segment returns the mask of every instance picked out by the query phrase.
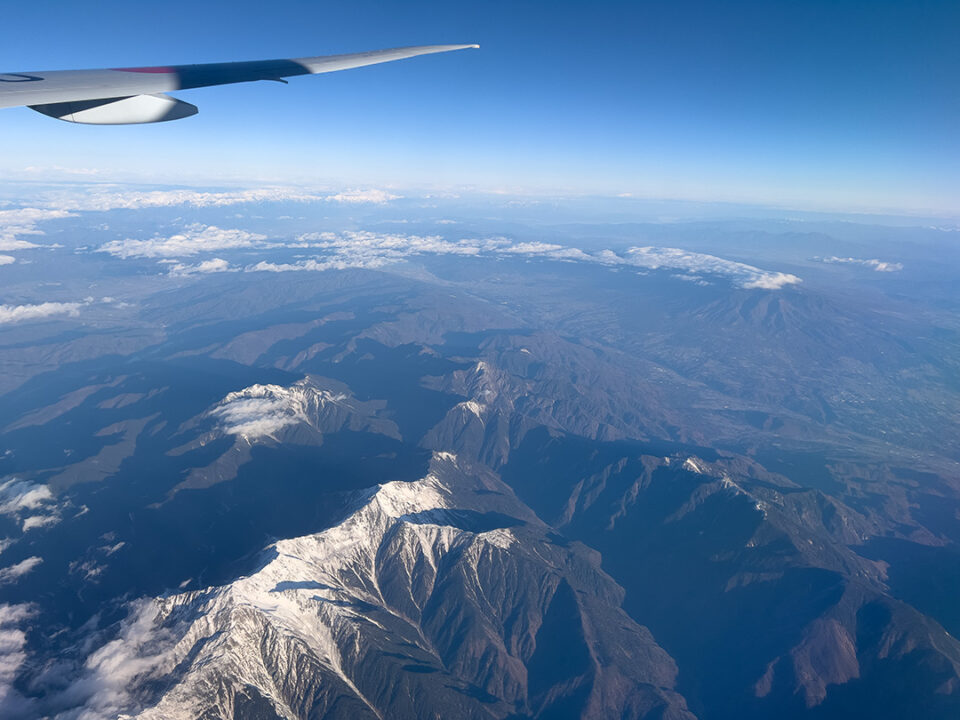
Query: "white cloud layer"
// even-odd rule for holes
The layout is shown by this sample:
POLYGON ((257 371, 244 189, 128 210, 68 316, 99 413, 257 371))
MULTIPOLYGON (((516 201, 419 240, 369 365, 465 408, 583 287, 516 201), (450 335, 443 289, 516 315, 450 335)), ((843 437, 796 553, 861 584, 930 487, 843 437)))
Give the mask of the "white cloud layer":
POLYGON ((107 211, 121 209, 135 209, 182 206, 199 207, 224 207, 241 204, 272 202, 313 202, 325 199, 323 195, 287 187, 274 187, 213 192, 190 189, 169 189, 146 191, 117 190, 95 186, 81 195, 74 193, 56 197, 60 207, 75 211, 107 211))
POLYGON ((101 246, 98 250, 121 258, 173 258, 231 249, 249 248, 265 240, 267 236, 236 229, 224 229, 214 226, 192 225, 181 233, 167 237, 156 237, 146 240, 125 239, 112 241, 101 246))
POLYGON ((728 260, 706 254, 687 251, 675 248, 636 247, 628 249, 626 256, 630 264, 648 269, 671 268, 699 275, 705 274, 729 277, 738 286, 749 289, 779 289, 787 285, 799 283, 801 279, 795 275, 778 272, 765 271, 747 264, 728 260))
POLYGON ((93 185, 85 187, 78 186, 83 192, 72 190, 49 194, 47 204, 51 209, 66 213, 88 211, 134 210, 138 209, 182 206, 203 208, 274 202, 330 202, 348 204, 383 204, 401 197, 381 189, 353 189, 336 192, 313 190, 285 186, 217 191, 206 191, 187 188, 133 191, 107 185, 93 185))
POLYGON ((28 235, 37 236, 45 234, 37 226, 42 222, 75 216, 79 212, 98 212, 184 206, 199 208, 226 207, 235 205, 272 202, 331 202, 343 204, 383 204, 401 197, 384 190, 376 189, 354 189, 334 193, 304 190, 291 187, 273 187, 212 192, 192 189, 170 189, 139 191, 121 190, 116 186, 99 184, 95 185, 79 185, 67 190, 46 193, 38 207, 26 207, 0 210, 0 250, 5 252, 35 248, 40 246, 22 237, 28 235))
MULTIPOLYGON (((251 272, 316 271, 353 268, 378 268, 416 255, 524 256, 642 268, 674 270, 683 280, 695 275, 694 282, 708 282, 701 276, 725 277, 737 286, 748 289, 779 289, 802 281, 797 275, 764 270, 747 264, 676 248, 634 247, 622 253, 583 250, 546 242, 514 242, 502 238, 450 240, 440 236, 394 235, 367 232, 315 233, 304 235, 291 242, 268 242, 264 235, 243 230, 222 228, 211 225, 191 225, 180 233, 166 237, 115 240, 101 246, 98 251, 122 258, 176 259, 240 249, 310 248, 320 251, 315 257, 286 262, 266 258, 241 269, 251 272)), ((239 204, 271 202, 326 202, 343 204, 388 203, 401 197, 383 189, 353 189, 330 193, 283 187, 207 192, 189 189, 132 191, 97 185, 88 187, 84 193, 64 193, 49 201, 49 207, 0 211, 0 250, 4 249, 3 242, 17 243, 20 248, 33 245, 14 236, 37 232, 37 222, 78 212, 177 206, 222 207, 239 204)), ((205 274, 241 270, 220 256, 196 264, 172 263, 169 272, 174 275, 205 274)), ((824 262, 857 262, 887 272, 900 269, 900 264, 849 258, 826 258, 824 262)))
POLYGON ((849 257, 844 258, 832 256, 830 257, 819 258, 822 262, 830 264, 854 264, 864 266, 872 269, 877 272, 895 272, 903 269, 903 264, 896 262, 883 261, 876 259, 865 259, 849 257))
POLYGON ((612 267, 623 266, 651 270, 664 269, 680 272, 682 279, 705 283, 704 276, 724 277, 740 288, 774 290, 802 282, 800 277, 792 274, 765 270, 746 264, 710 255, 674 248, 634 247, 621 254, 608 250, 586 252, 578 248, 543 242, 515 242, 502 238, 493 238, 452 241, 439 236, 401 235, 357 231, 341 233, 324 232, 301 235, 296 241, 279 245, 283 247, 318 250, 323 253, 313 258, 284 263, 262 261, 243 268, 248 272, 322 271, 353 268, 376 269, 413 257, 425 255, 448 255, 474 257, 522 256, 543 258, 560 261, 594 263, 612 267))
POLYGON ((4 255, 0 255, 0 266, 5 265, 11 264, 17 261, 15 257, 4 255))
POLYGON ((349 190, 325 197, 325 201, 346 204, 384 204, 402 197, 383 190, 375 189, 368 190, 349 190))

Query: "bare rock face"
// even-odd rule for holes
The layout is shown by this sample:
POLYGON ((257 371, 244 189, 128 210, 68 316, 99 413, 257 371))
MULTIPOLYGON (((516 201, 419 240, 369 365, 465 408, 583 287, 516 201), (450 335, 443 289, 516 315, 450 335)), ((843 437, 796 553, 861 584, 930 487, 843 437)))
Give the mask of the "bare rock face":
POLYGON ((139 603, 125 622, 119 638, 90 656, 86 669, 91 686, 107 682, 103 676, 118 666, 138 669, 123 691, 111 694, 112 706, 101 710, 145 718, 380 718, 467 717, 693 718, 674 688, 677 666, 646 629, 629 618, 620 607, 624 592, 600 570, 597 554, 552 534, 490 471, 459 464, 455 456, 437 452, 426 477, 413 483, 387 483, 369 494, 343 522, 321 533, 275 542, 257 572, 225 585, 139 603))
POLYGON ((503 469, 502 478, 552 527, 601 551, 605 568, 627 591, 625 610, 648 625, 682 669, 702 679, 697 686, 678 685, 693 708, 709 707, 713 717, 841 717, 853 708, 871 708, 876 717, 897 717, 910 709, 900 689, 905 682, 924 697, 931 717, 949 716, 960 706, 956 686, 960 671, 960 643, 934 620, 888 594, 885 566, 857 553, 859 543, 878 531, 877 520, 823 494, 761 471, 744 460, 677 455, 657 458, 628 443, 600 444, 536 430, 503 469), (736 664, 723 661, 732 655, 739 659, 736 664))

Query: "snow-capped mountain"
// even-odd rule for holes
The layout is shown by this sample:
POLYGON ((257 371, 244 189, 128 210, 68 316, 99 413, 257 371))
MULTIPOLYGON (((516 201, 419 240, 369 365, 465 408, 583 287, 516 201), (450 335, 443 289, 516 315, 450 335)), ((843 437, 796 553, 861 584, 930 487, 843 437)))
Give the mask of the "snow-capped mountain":
POLYGON ((83 683, 103 689, 90 702, 102 715, 121 714, 159 720, 217 717, 307 718, 546 717, 556 716, 693 718, 674 689, 676 666, 647 631, 621 610, 622 592, 598 567, 594 553, 556 538, 490 471, 460 465, 454 455, 443 453, 434 456, 429 475, 415 482, 394 482, 377 487, 343 522, 318 534, 278 541, 267 550, 259 569, 226 585, 136 603, 117 638, 97 651, 87 661, 83 683))

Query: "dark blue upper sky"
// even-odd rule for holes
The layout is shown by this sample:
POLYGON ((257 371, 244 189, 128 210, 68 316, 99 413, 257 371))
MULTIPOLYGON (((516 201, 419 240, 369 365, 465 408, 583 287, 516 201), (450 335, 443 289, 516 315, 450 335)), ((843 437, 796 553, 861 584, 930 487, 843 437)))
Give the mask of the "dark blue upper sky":
POLYGON ((0 70, 9 71, 218 61, 335 53, 412 44, 478 42, 482 49, 293 81, 190 91, 180 95, 202 109, 198 117, 166 125, 123 128, 80 127, 55 122, 24 109, 0 111, 0 171, 11 177, 68 177, 60 169, 97 171, 99 177, 184 182, 248 181, 456 186, 523 192, 557 191, 762 202, 809 208, 960 211, 960 1, 822 0, 785 1, 487 2, 323 2, 129 2, 66 3, 38 0, 5 7, 0 25, 0 70))

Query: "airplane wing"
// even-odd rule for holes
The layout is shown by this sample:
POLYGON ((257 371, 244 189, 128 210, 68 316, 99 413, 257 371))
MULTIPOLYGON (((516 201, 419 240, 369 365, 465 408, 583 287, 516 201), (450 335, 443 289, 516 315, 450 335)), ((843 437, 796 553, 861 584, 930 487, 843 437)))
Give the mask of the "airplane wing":
POLYGON ((270 80, 285 82, 284 78, 337 71, 441 52, 480 47, 476 45, 434 45, 390 49, 351 54, 272 60, 159 67, 147 67, 0 74, 0 108, 26 106, 51 117, 70 122, 89 124, 133 124, 170 121, 194 115, 199 111, 195 106, 165 94, 173 91, 236 83, 270 80))

